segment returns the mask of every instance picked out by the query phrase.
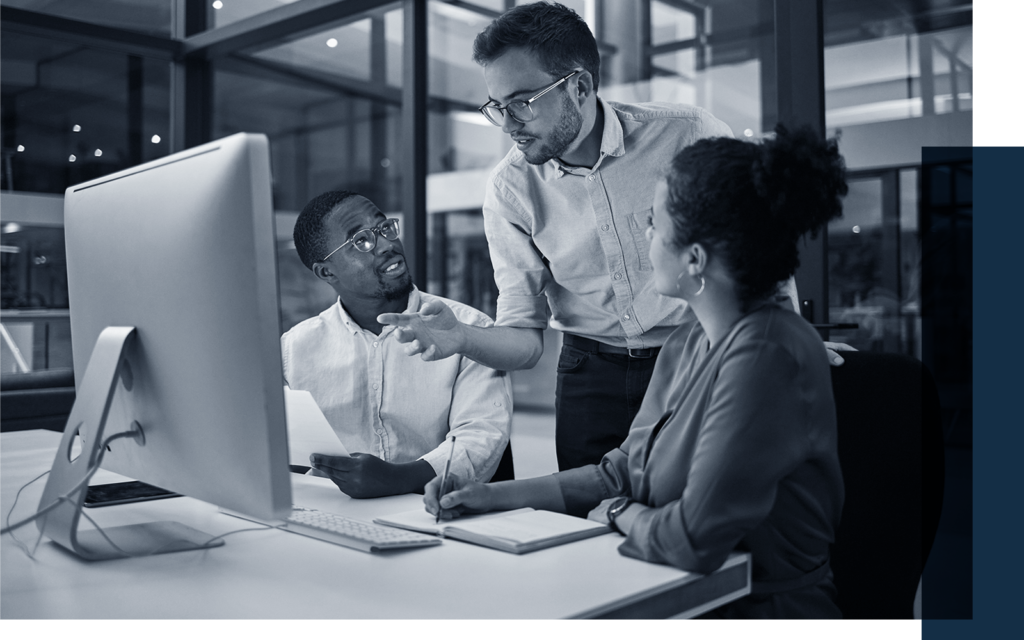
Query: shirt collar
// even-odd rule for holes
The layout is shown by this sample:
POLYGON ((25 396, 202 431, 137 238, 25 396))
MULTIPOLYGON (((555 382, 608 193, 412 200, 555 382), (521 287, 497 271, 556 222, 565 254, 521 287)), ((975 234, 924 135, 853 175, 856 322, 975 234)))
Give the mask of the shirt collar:
MULTIPOLYGON (((365 332, 363 328, 351 318, 344 307, 339 296, 335 304, 338 318, 353 335, 365 332)), ((421 295, 417 287, 414 284, 412 292, 408 295, 408 302, 404 313, 414 313, 419 310, 421 303, 421 295)), ((393 325, 386 325, 381 333, 381 338, 395 330, 393 325)))
POLYGON ((592 168, 580 167, 572 167, 565 165, 556 157, 544 164, 544 170, 550 177, 559 178, 566 173, 572 173, 580 175, 587 175, 598 169, 606 156, 620 157, 625 153, 623 129, 616 110, 599 96, 597 96, 598 108, 602 110, 604 117, 600 155, 596 164, 592 168))

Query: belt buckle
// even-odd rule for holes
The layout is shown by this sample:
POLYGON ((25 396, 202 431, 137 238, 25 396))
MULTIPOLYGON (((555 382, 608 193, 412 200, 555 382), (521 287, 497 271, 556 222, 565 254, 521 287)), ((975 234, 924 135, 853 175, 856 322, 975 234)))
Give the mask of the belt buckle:
POLYGON ((647 348, 639 349, 627 348, 627 352, 628 356, 632 358, 642 359, 651 358, 651 349, 647 348))

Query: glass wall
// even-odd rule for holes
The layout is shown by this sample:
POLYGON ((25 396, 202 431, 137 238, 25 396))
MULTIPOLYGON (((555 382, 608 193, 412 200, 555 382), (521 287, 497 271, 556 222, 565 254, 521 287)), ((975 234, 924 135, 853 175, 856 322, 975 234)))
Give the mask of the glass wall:
MULTIPOLYGON (((4 193, 0 242, 2 293, 2 345, 0 359, 4 373, 71 367, 71 356, 67 282, 61 197, 67 187, 166 155, 169 151, 170 62, 83 46, 73 42, 5 30, 0 43, 2 98, 0 105, 0 137, 2 141, 0 188, 4 193)), ((105 21, 120 27, 145 30, 153 3, 139 3, 138 11, 105 21)), ((7 3, 3 6, 43 5, 55 14, 78 18, 82 3, 7 3)))
POLYGON ((848 181, 850 191, 844 202, 843 217, 830 223, 828 230, 829 276, 829 322, 840 326, 830 332, 830 339, 867 351, 899 352, 921 358, 920 276, 921 272, 921 243, 918 220, 918 169, 895 169, 873 174, 852 174, 848 181))
MULTIPOLYGON (((168 154, 183 128, 199 126, 207 140, 242 131, 266 133, 271 141, 282 294, 283 329, 333 303, 334 293, 300 265, 289 240, 296 214, 309 199, 328 189, 351 189, 364 194, 390 215, 401 216, 405 142, 402 131, 404 24, 402 4, 396 1, 343 19, 346 2, 301 3, 284 0, 224 0, 202 3, 173 0, 3 0, 2 75, 2 190, 24 193, 61 194, 70 185, 168 154), (207 56, 174 59, 172 36, 186 6, 205 12, 207 56), (321 24, 280 27, 285 19, 313 9, 332 15, 321 24), (179 79, 186 64, 200 67, 208 95, 196 98, 193 85, 179 79), (246 29, 259 31, 243 45, 215 43, 246 29), (43 16, 56 20, 50 34, 38 26, 43 16), (19 27, 18 16, 32 14, 31 27, 19 27), (141 33, 148 44, 134 51, 141 33)), ((738 137, 756 138, 775 126, 775 34, 773 0, 634 0, 566 0, 593 28, 602 56, 601 96, 607 100, 680 102, 702 106, 727 123, 738 137)), ((430 0, 427 6, 427 235, 426 289, 495 313, 496 291, 482 229, 481 205, 487 173, 510 149, 510 139, 476 112, 487 96, 482 74, 471 58, 473 38, 514 0, 430 0)), ((887 3, 828 0, 824 1, 826 124, 850 142, 869 127, 933 118, 969 118, 972 105, 972 36, 970 4, 963 0, 927 1, 904 10, 887 3)), ((832 321, 859 325, 842 337, 865 347, 920 353, 919 250, 917 232, 918 167, 904 161, 857 167, 846 219, 832 227, 832 321)), ((5 252, 3 309, 67 306, 59 295, 42 298, 20 250, 5 252)), ((927 135, 909 127, 901 143, 917 149, 929 143, 927 135)), ((4 234, 4 247, 15 247, 14 235, 4 234)))
MULTIPOLYGON (((168 37, 172 35, 175 12, 179 0, 3 0, 3 6, 26 10, 56 17, 69 19, 97 25, 168 37)), ((237 5, 240 0, 233 0, 237 5)))
POLYGON ((824 0, 825 41, 825 77, 826 125, 828 129, 867 123, 906 119, 973 110, 973 51, 971 5, 969 0, 953 0, 940 6, 918 6, 916 11, 903 11, 895 6, 866 6, 846 0, 824 0))
POLYGON ((401 112, 402 10, 397 3, 307 32, 266 43, 214 62, 213 85, 212 135, 214 139, 242 131, 266 133, 271 143, 273 190, 277 222, 282 331, 322 311, 336 300, 336 293, 301 264, 290 235, 298 213, 310 199, 328 190, 352 190, 370 199, 385 213, 401 218, 401 112))

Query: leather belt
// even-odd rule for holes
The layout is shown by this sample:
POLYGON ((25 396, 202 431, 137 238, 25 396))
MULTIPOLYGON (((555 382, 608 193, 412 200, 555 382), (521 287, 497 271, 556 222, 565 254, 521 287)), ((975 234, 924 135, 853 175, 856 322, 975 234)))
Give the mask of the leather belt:
POLYGON ((656 357, 660 351, 660 347, 638 349, 613 346, 597 341, 567 333, 563 333, 563 345, 567 345, 585 351, 593 353, 600 353, 620 355, 626 355, 632 358, 643 359, 656 357))

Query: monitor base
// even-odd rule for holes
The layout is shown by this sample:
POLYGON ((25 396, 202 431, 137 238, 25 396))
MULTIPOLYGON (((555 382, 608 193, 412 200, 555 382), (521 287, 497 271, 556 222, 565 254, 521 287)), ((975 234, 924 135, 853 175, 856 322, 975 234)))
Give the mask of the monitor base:
MULTIPOLYGON (((77 530, 89 479, 100 462, 111 402, 118 384, 122 384, 129 393, 133 384, 131 369, 127 362, 128 351, 136 333, 134 327, 106 327, 98 338, 81 383, 39 505, 39 510, 50 509, 36 520, 37 529, 56 543, 85 560, 103 560, 178 551, 203 549, 224 545, 223 539, 211 542, 214 537, 176 522, 164 521, 114 527, 101 531, 97 529, 77 530), (81 451, 76 457, 72 451, 77 437, 81 442, 81 451)), ((132 422, 129 429, 120 433, 115 437, 133 439, 137 446, 145 446, 145 436, 138 422, 132 422)))

